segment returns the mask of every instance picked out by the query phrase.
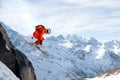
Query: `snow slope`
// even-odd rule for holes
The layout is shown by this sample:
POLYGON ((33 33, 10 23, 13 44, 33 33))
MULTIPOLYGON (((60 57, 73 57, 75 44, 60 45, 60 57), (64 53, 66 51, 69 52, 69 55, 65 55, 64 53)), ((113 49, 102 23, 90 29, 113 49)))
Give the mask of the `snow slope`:
POLYGON ((19 80, 13 73, 9 68, 8 70, 8 67, 1 62, 0 63, 0 80, 19 80))
POLYGON ((57 37, 52 36, 46 39, 41 47, 41 49, 42 49, 48 52, 51 56, 46 56, 34 48, 24 42, 24 38, 29 41, 32 42, 31 36, 25 37, 16 32, 12 30, 7 26, 3 24, 5 27, 10 38, 10 39, 12 42, 16 47, 17 48, 25 54, 32 63, 34 67, 37 78, 37 80, 75 80, 79 80, 82 78, 88 77, 92 77, 96 76, 96 75, 111 69, 119 68, 120 66, 120 41, 114 40, 109 42, 103 43, 98 42, 96 39, 92 38, 88 40, 82 38, 75 35, 71 36, 72 35, 69 35, 65 38, 61 35, 57 37))

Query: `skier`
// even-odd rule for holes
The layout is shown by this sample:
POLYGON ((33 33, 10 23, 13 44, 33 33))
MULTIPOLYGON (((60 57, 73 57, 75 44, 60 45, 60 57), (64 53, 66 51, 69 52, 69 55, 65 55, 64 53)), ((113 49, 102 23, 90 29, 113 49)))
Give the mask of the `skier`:
POLYGON ((37 48, 41 47, 39 46, 42 45, 42 43, 44 40, 44 39, 43 35, 46 34, 50 34, 51 30, 50 29, 46 29, 43 25, 38 25, 35 27, 35 31, 33 33, 33 37, 37 39, 37 41, 35 43, 37 48))

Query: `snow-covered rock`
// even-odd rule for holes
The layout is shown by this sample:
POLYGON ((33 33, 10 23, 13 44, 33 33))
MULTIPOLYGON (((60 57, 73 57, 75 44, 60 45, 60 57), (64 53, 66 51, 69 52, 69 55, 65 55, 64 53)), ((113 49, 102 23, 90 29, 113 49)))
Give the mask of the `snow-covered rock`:
POLYGON ((98 75, 94 78, 87 78, 83 80, 119 80, 120 78, 120 68, 111 70, 108 71, 98 75))

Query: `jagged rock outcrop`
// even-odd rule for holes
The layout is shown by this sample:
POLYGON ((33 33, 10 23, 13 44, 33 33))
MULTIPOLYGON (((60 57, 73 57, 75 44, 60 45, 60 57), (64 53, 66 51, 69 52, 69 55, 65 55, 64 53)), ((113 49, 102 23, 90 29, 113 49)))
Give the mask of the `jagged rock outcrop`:
POLYGON ((11 43, 8 36, 7 35, 6 31, 5 30, 2 26, 2 24, 0 24, 0 61, 1 61, 10 69, 11 69, 14 74, 19 78, 21 79, 19 80, 36 80, 36 75, 35 77, 34 69, 31 63, 23 53, 15 48, 11 43))
POLYGON ((100 74, 95 77, 104 77, 104 78, 111 75, 118 75, 116 74, 120 73, 120 68, 115 69, 111 70, 110 70, 106 72, 100 74))
MULTIPOLYGON (((117 68, 117 69, 108 70, 109 71, 104 72, 95 76, 93 79, 94 80, 94 78, 105 78, 113 75, 116 75, 120 73, 120 68, 117 68)), ((89 80, 89 79, 82 79, 82 80, 89 80)), ((90 80, 92 80, 91 78, 90 80)), ((95 79, 96 80, 96 79, 95 79)), ((107 80, 107 79, 106 80, 107 80)), ((111 80, 112 80, 112 79, 111 80)))

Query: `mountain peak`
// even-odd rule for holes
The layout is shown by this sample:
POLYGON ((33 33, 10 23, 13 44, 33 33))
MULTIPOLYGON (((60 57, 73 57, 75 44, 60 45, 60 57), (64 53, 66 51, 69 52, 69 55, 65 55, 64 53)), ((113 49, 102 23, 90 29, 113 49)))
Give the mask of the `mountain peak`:
POLYGON ((66 39, 62 36, 64 35, 60 35, 56 37, 59 39, 66 39))
POLYGON ((95 46, 99 45, 101 43, 99 42, 94 38, 92 37, 88 40, 88 44, 95 46))

